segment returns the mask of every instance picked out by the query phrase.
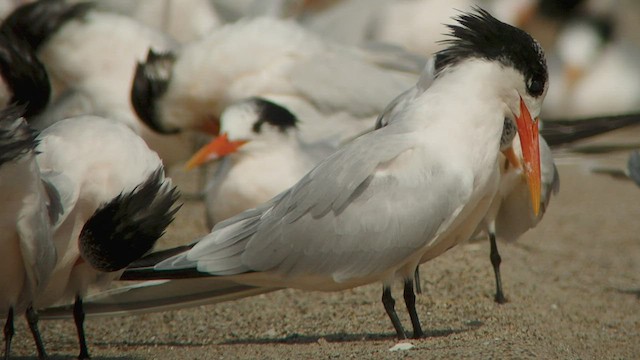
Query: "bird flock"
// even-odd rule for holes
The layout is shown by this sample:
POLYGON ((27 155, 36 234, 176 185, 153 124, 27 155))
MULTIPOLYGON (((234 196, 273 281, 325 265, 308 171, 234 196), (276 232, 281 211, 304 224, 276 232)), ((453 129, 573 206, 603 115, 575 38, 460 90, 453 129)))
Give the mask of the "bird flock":
MULTIPOLYGON (((332 292, 372 283, 382 283, 382 304, 399 339, 424 337, 415 295, 421 292, 419 266, 463 242, 488 236, 498 304, 507 301, 502 285, 497 238, 512 242, 540 222, 561 182, 550 148, 639 122, 640 80, 635 55, 639 48, 623 37, 614 10, 596 1, 347 0, 339 1, 214 0, 142 1, 0 0, 0 223, 0 317, 4 319, 5 359, 10 358, 15 318, 25 315, 40 359, 48 357, 38 327, 39 318, 73 318, 78 331, 79 359, 90 359, 83 323, 86 315, 124 315, 228 301, 285 288, 332 292), (204 202, 210 233, 176 248, 154 252, 153 247, 180 210, 181 194, 168 175, 183 168, 204 168, 205 184, 194 197, 204 202), (397 316, 391 285, 400 280, 413 331, 407 332, 397 316), (118 279, 141 281, 135 284, 103 290, 118 279)), ((640 155, 634 151, 624 174, 640 185, 640 155)))

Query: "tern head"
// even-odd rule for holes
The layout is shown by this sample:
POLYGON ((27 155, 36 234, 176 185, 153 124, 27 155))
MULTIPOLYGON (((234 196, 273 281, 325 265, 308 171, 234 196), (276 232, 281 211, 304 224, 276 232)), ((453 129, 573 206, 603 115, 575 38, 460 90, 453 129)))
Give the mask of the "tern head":
POLYGON ((263 98, 253 97, 234 104, 227 108, 221 116, 221 125, 220 129, 221 135, 215 138, 196 153, 187 163, 187 168, 192 168, 213 160, 235 153, 245 144, 262 142, 271 143, 283 140, 292 129, 296 129, 298 120, 294 114, 284 107, 263 98))
POLYGON ((164 125, 159 117, 155 102, 166 93, 172 76, 172 71, 176 58, 174 54, 170 52, 159 53, 149 49, 146 60, 137 64, 131 90, 131 103, 139 118, 151 129, 159 133, 166 134, 172 134, 177 133, 181 130, 177 128, 170 128, 164 125))
POLYGON ((436 54, 435 73, 436 78, 456 69, 471 60, 491 62, 498 65, 499 71, 495 72, 490 85, 497 89, 496 93, 504 103, 505 113, 505 124, 501 141, 501 149, 509 158, 514 156, 504 144, 513 139, 515 132, 511 131, 513 123, 521 140, 524 170, 530 190, 535 214, 539 212, 540 186, 540 160, 537 118, 540 112, 542 103, 548 87, 548 74, 544 52, 538 43, 526 32, 498 20, 482 9, 476 9, 475 13, 464 13, 457 18, 458 24, 448 26, 450 30, 450 39, 443 41, 449 46, 436 54))
POLYGON ((160 168, 149 175, 147 179, 131 191, 122 193, 96 210, 91 217, 85 224, 80 234, 79 241, 80 250, 83 258, 97 270, 108 272, 120 270, 141 257, 150 250, 158 239, 163 235, 166 228, 172 221, 179 207, 173 207, 179 195, 176 188, 172 186, 171 181, 164 177, 164 170, 160 168))

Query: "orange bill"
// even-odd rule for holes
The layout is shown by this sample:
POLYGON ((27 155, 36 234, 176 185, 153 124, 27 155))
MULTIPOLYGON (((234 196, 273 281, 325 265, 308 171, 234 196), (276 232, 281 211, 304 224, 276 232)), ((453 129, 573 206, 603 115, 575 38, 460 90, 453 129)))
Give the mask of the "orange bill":
POLYGON ((520 115, 516 116, 516 120, 524 161, 524 171, 527 183, 530 191, 534 215, 537 216, 540 209, 541 182, 539 139, 538 122, 533 120, 529 111, 524 101, 520 97, 520 115))
POLYGON ((186 163, 185 167, 188 169, 192 169, 205 163, 225 156, 235 152, 243 145, 248 142, 243 140, 235 141, 229 141, 226 133, 223 134, 215 138, 209 143, 203 147, 186 163))

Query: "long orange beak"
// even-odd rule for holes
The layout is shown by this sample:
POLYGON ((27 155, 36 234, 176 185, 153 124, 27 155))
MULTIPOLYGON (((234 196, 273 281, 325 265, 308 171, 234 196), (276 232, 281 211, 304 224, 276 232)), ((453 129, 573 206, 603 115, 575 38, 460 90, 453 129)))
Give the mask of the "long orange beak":
POLYGON ((533 207, 534 215, 537 216, 540 209, 541 183, 540 159, 539 142, 539 134, 537 121, 534 121, 523 100, 520 97, 520 115, 516 117, 516 121, 524 160, 524 171, 529 188, 533 207))
POLYGON ((248 142, 243 140, 235 141, 229 141, 226 133, 223 134, 213 139, 211 142, 204 146, 189 159, 185 166, 188 169, 192 169, 205 163, 225 156, 235 152, 243 145, 248 142))

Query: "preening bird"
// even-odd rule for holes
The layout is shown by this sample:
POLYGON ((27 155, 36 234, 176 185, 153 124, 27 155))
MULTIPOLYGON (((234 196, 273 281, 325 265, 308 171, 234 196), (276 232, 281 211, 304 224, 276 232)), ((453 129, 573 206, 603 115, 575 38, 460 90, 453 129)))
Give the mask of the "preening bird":
POLYGON ((11 342, 14 332, 13 322, 14 316, 25 312, 37 346, 40 359, 46 356, 37 327, 32 304, 35 298, 40 295, 47 283, 56 261, 56 253, 52 240, 50 225, 50 215, 55 217, 55 206, 48 208, 50 197, 54 195, 42 180, 36 161, 37 133, 30 128, 22 116, 25 109, 19 106, 10 106, 0 112, 0 229, 0 249, 3 259, 0 263, 0 318, 6 318, 4 329, 5 343, 4 358, 10 358, 11 342))
POLYGON ((150 150, 143 140, 127 127, 111 120, 90 116, 83 116, 59 121, 41 132, 37 149, 37 162, 43 177, 56 191, 60 199, 56 219, 53 226, 53 241, 58 257, 46 288, 34 300, 35 307, 40 308, 71 299, 75 299, 74 314, 80 342, 80 358, 89 358, 83 327, 82 299, 90 286, 104 284, 119 277, 122 269, 148 252, 172 220, 177 209, 174 205, 178 195, 169 178, 165 178, 162 163, 156 153, 150 150))
POLYGON ((139 274, 159 278, 194 276, 216 276, 247 285, 266 287, 290 287, 309 290, 336 291, 375 282, 383 283, 383 303, 399 338, 406 338, 406 334, 396 315, 389 285, 397 278, 405 280, 405 297, 416 336, 423 334, 415 308, 413 288, 414 272, 419 263, 435 258, 457 244, 469 238, 486 215, 498 189, 500 177, 499 157, 504 132, 515 128, 520 137, 524 170, 534 215, 538 215, 540 199, 540 168, 537 118, 547 87, 547 72, 543 51, 527 33, 497 20, 483 9, 472 13, 464 13, 457 18, 458 24, 449 26, 451 37, 446 48, 438 53, 434 66, 434 79, 426 89, 419 81, 415 89, 408 91, 385 116, 391 117, 388 125, 358 137, 322 161, 296 184, 264 204, 219 223, 190 249, 150 267, 138 269, 139 274), (504 127, 505 121, 511 124, 510 129, 504 127))
POLYGON ((522 155, 519 137, 515 136, 511 145, 515 156, 503 157, 499 163, 500 167, 500 182, 498 191, 488 212, 484 219, 480 229, 487 233, 490 243, 490 258, 494 272, 496 284, 495 302, 500 303, 506 302, 501 280, 500 269, 501 258, 498 251, 496 239, 501 239, 507 241, 514 241, 526 232, 536 226, 541 220, 549 204, 552 195, 559 191, 560 181, 559 175, 552 156, 551 150, 542 137, 539 138, 541 177, 541 191, 539 211, 536 215, 529 194, 529 189, 522 168, 518 166, 522 159, 522 155))

